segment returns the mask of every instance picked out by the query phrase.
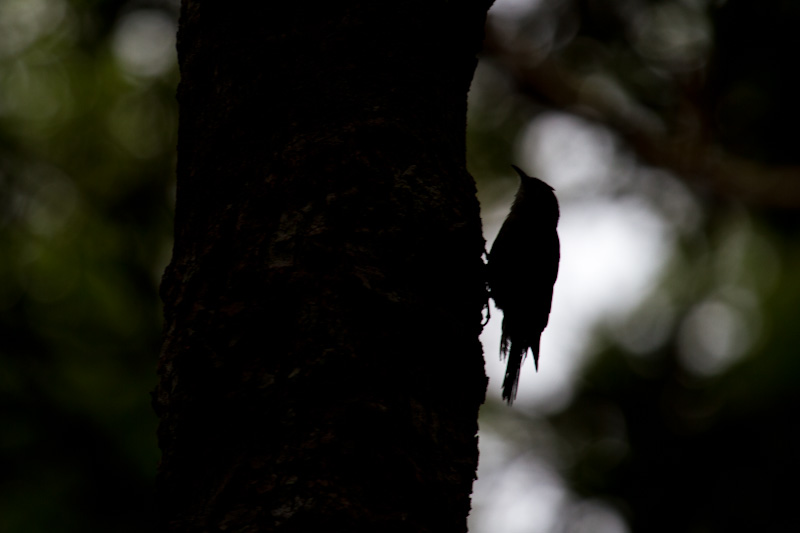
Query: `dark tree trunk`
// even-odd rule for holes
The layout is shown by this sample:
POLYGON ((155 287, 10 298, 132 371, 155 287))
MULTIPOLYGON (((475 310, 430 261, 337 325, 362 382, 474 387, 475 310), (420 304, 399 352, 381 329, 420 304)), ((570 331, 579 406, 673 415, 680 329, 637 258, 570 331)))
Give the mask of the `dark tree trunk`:
POLYGON ((465 532, 470 493, 477 465, 477 415, 486 387, 479 336, 484 293, 480 218, 473 182, 465 168, 465 101, 490 0, 386 2, 364 1, 231 3, 184 0, 178 46, 181 70, 179 163, 174 255, 162 282, 166 327, 154 403, 160 419, 159 497, 164 528, 170 531, 465 532))

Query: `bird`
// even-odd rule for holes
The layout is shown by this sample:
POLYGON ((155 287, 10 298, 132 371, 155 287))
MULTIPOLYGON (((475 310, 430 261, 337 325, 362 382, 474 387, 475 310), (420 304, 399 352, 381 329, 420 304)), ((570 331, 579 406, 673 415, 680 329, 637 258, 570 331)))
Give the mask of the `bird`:
POLYGON ((540 337, 549 320, 554 285, 557 278, 560 259, 560 244, 557 228, 560 214, 558 202, 553 188, 538 178, 529 176, 517 166, 511 165, 520 177, 520 185, 510 210, 488 254, 487 270, 489 293, 497 308, 503 312, 502 333, 500 345, 500 359, 508 359, 502 390, 502 397, 510 406, 516 397, 522 363, 530 349, 537 372, 540 352, 540 337))

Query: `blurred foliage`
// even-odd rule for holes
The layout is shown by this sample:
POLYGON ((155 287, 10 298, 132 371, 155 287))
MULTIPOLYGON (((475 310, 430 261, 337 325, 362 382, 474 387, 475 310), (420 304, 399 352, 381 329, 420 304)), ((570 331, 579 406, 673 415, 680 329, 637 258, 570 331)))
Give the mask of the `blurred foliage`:
MULTIPOLYGON (((546 160, 575 158, 575 152, 548 153, 541 138, 559 133, 541 124, 555 116, 570 116, 604 143, 603 164, 576 170, 559 190, 562 206, 591 198, 635 198, 659 217, 669 236, 668 256, 655 282, 632 310, 600 318, 578 364, 569 398, 556 405, 522 405, 511 411, 488 404, 482 413, 481 428, 505 439, 506 473, 487 473, 491 480, 521 469, 521 464, 548 464, 560 479, 556 483, 545 474, 543 483, 558 492, 556 516, 548 525, 516 525, 513 531, 569 531, 616 532, 786 530, 798 522, 792 503, 800 469, 800 438, 794 426, 800 401, 797 314, 800 304, 800 160, 796 130, 800 117, 797 82, 788 75, 800 44, 800 2, 563 0, 552 2, 499 2, 489 23, 483 71, 475 78, 470 111, 470 168, 478 175, 510 175, 508 161, 526 160, 538 170, 558 168, 546 160)), ((529 488, 529 502, 547 492, 529 488)))
MULTIPOLYGON (((556 470, 577 504, 560 508, 560 521, 546 531, 620 531, 619 522, 632 531, 725 531, 787 528, 793 518, 790 494, 779 486, 797 484, 799 442, 793 430, 800 360, 794 354, 800 335, 794 321, 800 293, 800 152, 796 147, 800 105, 790 73, 800 42, 800 3, 788 1, 618 0, 561 0, 544 2, 499 2, 487 30, 487 51, 472 90, 469 167, 477 177, 505 174, 532 123, 555 111, 610 134, 615 158, 587 194, 637 197, 671 224, 671 254, 658 282, 631 313, 599 322, 567 403, 551 411, 486 407, 481 427, 502 436, 515 457, 535 455, 556 470), (693 212, 673 206, 675 181, 690 193, 693 212), (622 518, 586 526, 602 506, 622 518), (643 168, 663 170, 663 179, 637 179, 643 168)), ((154 385, 161 319, 156 287, 169 254, 176 131, 174 32, 178 3, 171 0, 0 0, 0 339, 0 530, 5 532, 68 531, 151 531, 153 516, 152 486, 158 455, 148 393, 154 385)))
POLYGON ((5 532, 70 531, 151 531, 153 515, 152 487, 158 455, 155 440, 156 419, 149 405, 148 392, 153 388, 161 325, 157 286, 170 249, 171 205, 176 129, 174 33, 177 10, 176 2, 134 2, 87 0, 1 0, 0 5, 0 287, 0 530, 5 532))

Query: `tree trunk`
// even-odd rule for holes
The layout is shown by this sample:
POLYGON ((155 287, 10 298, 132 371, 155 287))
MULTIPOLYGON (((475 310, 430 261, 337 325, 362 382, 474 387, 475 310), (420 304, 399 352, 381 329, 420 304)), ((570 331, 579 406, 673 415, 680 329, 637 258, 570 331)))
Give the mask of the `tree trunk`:
POLYGON ((179 161, 174 253, 162 284, 166 326, 154 404, 160 417, 159 440, 163 455, 158 478, 163 528, 168 531, 465 532, 471 488, 477 465, 477 415, 486 387, 479 333, 485 296, 479 208, 465 164, 466 97, 490 0, 405 2, 268 2, 248 4, 183 0, 178 45, 181 71, 179 161))

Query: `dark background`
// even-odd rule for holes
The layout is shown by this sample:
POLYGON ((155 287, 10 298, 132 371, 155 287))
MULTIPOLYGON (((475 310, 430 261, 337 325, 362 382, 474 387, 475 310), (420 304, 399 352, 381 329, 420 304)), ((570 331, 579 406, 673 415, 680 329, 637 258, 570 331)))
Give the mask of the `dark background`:
MULTIPOLYGON (((481 189, 484 213, 493 212, 498 190, 516 187, 508 163, 523 164, 557 186, 564 210, 590 211, 592 202, 631 199, 662 221, 669 237, 658 271, 636 301, 576 332, 583 344, 560 403, 521 398, 512 410, 500 404, 497 380, 492 380, 482 418, 482 478, 477 482, 473 531, 698 531, 775 530, 793 525, 792 498, 798 472, 796 416, 800 334, 796 316, 800 295, 800 154, 797 131, 800 87, 794 82, 800 8, 798 2, 568 1, 498 3, 488 25, 486 50, 471 93, 469 166, 481 189), (592 133, 578 151, 596 151, 598 139, 605 143, 605 164, 559 180, 558 161, 569 164, 578 154, 545 151, 554 116, 592 133), (511 482, 522 463, 530 477, 515 494, 511 482), (543 485, 558 497, 542 500, 543 485), (547 520, 529 518, 539 506, 547 520)), ((62 531, 151 531, 153 522, 152 487, 158 455, 149 392, 154 387, 161 323, 157 286, 170 252, 176 134, 174 30, 179 6, 173 1, 9 0, 0 3, 0 467, 0 530, 11 532, 62 531)), ((591 271, 594 257, 577 259, 591 271)), ((495 358, 496 347, 486 345, 487 358, 495 358)))

